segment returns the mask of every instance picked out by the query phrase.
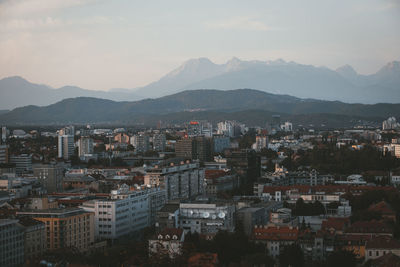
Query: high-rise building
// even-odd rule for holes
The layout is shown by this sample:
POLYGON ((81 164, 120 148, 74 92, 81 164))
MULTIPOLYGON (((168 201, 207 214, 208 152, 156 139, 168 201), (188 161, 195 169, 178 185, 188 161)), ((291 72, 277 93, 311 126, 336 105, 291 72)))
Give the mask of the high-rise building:
POLYGON ((8 145, 0 145, 0 164, 4 164, 9 162, 8 151, 8 145))
POLYGON ((196 136, 198 137, 186 138, 177 141, 175 145, 175 152, 176 156, 186 159, 191 159, 195 160, 197 159, 203 161, 207 161, 211 159, 212 147, 212 142, 211 138, 207 138, 202 136, 196 136))
POLYGON ((253 146, 253 150, 254 149, 259 152, 260 151, 265 148, 267 148, 268 144, 268 137, 263 135, 257 135, 256 137, 256 141, 253 146))
POLYGON ((0 144, 3 143, 5 143, 7 138, 7 129, 4 125, 1 130, 1 138, 0 142, 1 140, 0 144))
POLYGON ((382 126, 382 130, 390 130, 400 128, 400 124, 397 121, 395 117, 389 117, 387 120, 383 121, 382 126))
POLYGON ((217 153, 223 152, 224 150, 225 149, 230 148, 230 138, 222 135, 214 135, 212 141, 213 139, 213 151, 217 153))
POLYGON ((293 130, 293 126, 291 122, 285 122, 285 123, 281 125, 281 130, 285 131, 286 132, 291 132, 293 130))
POLYGON ((153 137, 153 150, 156 151, 165 151, 166 139, 166 138, 165 134, 159 133, 160 134, 155 134, 153 137))
POLYGON ((17 215, 32 217, 34 219, 43 222, 46 226, 46 244, 47 250, 53 250, 73 247, 82 252, 88 251, 94 243, 94 214, 77 208, 70 208, 68 209, 35 210, 17 212, 17 215))
POLYGON ((119 143, 124 143, 129 144, 130 139, 129 135, 128 135, 124 133, 117 133, 114 137, 114 141, 115 141, 119 143))
POLYGON ((39 179, 46 189, 48 193, 57 192, 58 192, 62 191, 63 169, 62 167, 56 164, 36 164, 38 165, 33 165, 33 169, 34 175, 35 176, 39 179))
POLYGON ((67 160, 74 154, 74 136, 72 135, 59 135, 58 138, 58 157, 67 160))
POLYGON ((22 226, 18 224, 18 220, 4 219, 0 219, 0 266, 5 267, 13 267, 22 266, 24 262, 24 230, 22 226))
POLYGON ((135 151, 138 153, 142 153, 146 152, 150 149, 149 140, 149 136, 145 134, 139 134, 134 136, 133 142, 131 142, 134 147, 135 147, 135 151))
POLYGON ((225 121, 223 122, 219 122, 217 125, 217 133, 220 134, 230 137, 234 137, 234 123, 230 121, 225 121))
POLYGON ((74 136, 75 134, 75 127, 71 125, 72 126, 66 126, 66 127, 59 130, 59 135, 70 135, 74 136))
POLYGON ((93 154, 93 139, 89 137, 81 137, 79 140, 78 144, 79 152, 79 156, 82 157, 89 154, 93 154))
POLYGON ((203 193, 204 191, 204 177, 205 179, 204 169, 199 166, 199 163, 184 163, 186 164, 168 166, 164 167, 155 166, 154 168, 148 169, 146 174, 144 178, 144 183, 151 186, 156 187, 160 187, 166 190, 167 200, 180 199, 188 199, 203 193))
POLYGON ((227 167, 229 168, 239 175, 241 179, 241 184, 246 184, 254 182, 261 176, 261 161, 260 156, 258 156, 254 150, 243 149, 241 150, 235 150, 229 151, 225 153, 227 160, 227 167))
POLYGON ((32 172, 32 156, 27 154, 22 154, 20 155, 14 155, 10 156, 10 163, 15 164, 15 168, 16 174, 20 175, 24 173, 27 173, 32 172))

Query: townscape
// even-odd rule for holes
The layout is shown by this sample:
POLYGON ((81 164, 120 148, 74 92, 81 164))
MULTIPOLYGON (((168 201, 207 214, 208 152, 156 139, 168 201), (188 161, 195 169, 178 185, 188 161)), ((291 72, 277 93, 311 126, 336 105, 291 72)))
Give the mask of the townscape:
POLYGON ((381 263, 398 264, 400 257, 400 191, 400 125, 393 116, 382 122, 380 127, 355 126, 350 128, 320 130, 310 126, 297 125, 273 115, 263 126, 251 127, 236 121, 222 121, 214 125, 206 121, 189 121, 180 125, 166 125, 161 122, 154 128, 90 125, 2 127, 0 151, 0 266, 150 266, 157 265, 174 266, 309 266, 377 266, 381 263))

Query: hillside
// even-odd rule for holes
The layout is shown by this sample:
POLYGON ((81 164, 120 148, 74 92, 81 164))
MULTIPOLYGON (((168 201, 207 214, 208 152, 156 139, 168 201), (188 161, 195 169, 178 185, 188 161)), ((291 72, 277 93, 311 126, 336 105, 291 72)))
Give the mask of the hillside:
POLYGON ((236 115, 236 120, 246 120, 253 115, 248 110, 256 110, 264 114, 264 120, 268 120, 272 114, 279 114, 293 118, 297 116, 312 116, 321 118, 339 116, 346 116, 353 119, 362 119, 378 121, 388 117, 400 115, 400 104, 377 104, 373 105, 355 104, 348 104, 336 101, 325 101, 309 99, 302 99, 285 95, 276 95, 250 89, 240 89, 227 91, 211 90, 197 90, 187 91, 155 99, 149 99, 132 102, 117 102, 109 100, 82 97, 66 99, 55 104, 43 107, 29 106, 18 108, 4 114, 0 114, 0 122, 8 124, 41 123, 57 123, 122 122, 133 122, 138 119, 151 118, 171 118, 176 117, 206 114, 208 120, 215 120, 221 114, 228 117, 236 115))

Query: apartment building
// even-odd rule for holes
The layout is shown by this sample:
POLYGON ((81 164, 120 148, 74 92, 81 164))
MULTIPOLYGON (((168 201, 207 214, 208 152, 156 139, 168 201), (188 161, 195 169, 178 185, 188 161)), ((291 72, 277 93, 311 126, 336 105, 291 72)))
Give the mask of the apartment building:
POLYGON ((179 165, 172 164, 169 166, 164 167, 158 166, 148 169, 144 179, 144 183, 153 187, 160 187, 166 190, 167 200, 180 199, 188 199, 203 193, 204 189, 204 183, 205 173, 204 169, 200 167, 199 163, 182 163, 179 165))
POLYGON ((129 235, 138 233, 145 228, 155 224, 156 213, 162 208, 165 203, 165 190, 160 188, 143 188, 131 191, 128 186, 124 185, 120 187, 120 189, 111 191, 111 198, 103 200, 95 200, 86 202, 81 206, 84 210, 89 211, 94 213, 94 221, 95 235, 96 239, 109 239, 114 240, 129 235))
POLYGON ((22 266, 24 262, 24 230, 22 226, 18 224, 18 220, 6 219, 0 219, 0 266, 5 267, 13 267, 22 266))
POLYGON ((47 250, 55 250, 70 247, 74 247, 81 252, 85 252, 90 249, 94 242, 94 214, 77 208, 70 208, 68 209, 31 210, 17 212, 17 215, 24 216, 28 216, 45 224, 46 230, 46 246, 47 250))

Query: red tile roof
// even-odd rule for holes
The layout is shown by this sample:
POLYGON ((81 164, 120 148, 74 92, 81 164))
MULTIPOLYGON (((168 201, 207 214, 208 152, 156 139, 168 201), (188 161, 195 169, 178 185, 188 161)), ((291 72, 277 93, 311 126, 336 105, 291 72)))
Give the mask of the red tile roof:
POLYGON ((322 224, 321 229, 324 230, 328 230, 333 229, 337 231, 344 231, 346 227, 350 224, 350 219, 348 218, 328 218, 328 220, 323 221, 322 224))
POLYGON ((390 215, 395 216, 396 214, 395 212, 387 202, 383 201, 380 202, 376 204, 372 204, 369 208, 368 210, 371 211, 373 211, 381 213, 383 215, 390 215))
POLYGON ((189 267, 212 267, 217 266, 218 260, 218 255, 215 253, 197 253, 191 256, 190 256, 187 263, 189 267))
POLYGON ((278 227, 280 226, 274 227, 276 226, 268 227, 269 226, 263 227, 262 226, 253 229, 253 236, 255 240, 263 240, 268 241, 266 240, 280 241, 278 240, 287 241, 294 241, 298 240, 299 232, 298 228, 288 227, 278 227))

